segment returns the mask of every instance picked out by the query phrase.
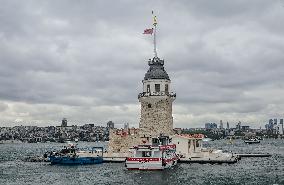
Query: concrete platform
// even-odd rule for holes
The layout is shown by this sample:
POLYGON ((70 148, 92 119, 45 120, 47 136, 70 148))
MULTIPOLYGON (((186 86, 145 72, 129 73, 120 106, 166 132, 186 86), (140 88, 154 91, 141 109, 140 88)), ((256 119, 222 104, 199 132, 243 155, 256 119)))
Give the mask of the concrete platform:
POLYGON ((103 157, 103 162, 106 163, 121 163, 125 162, 126 158, 127 157, 103 157))
MULTIPOLYGON (((195 158, 187 159, 183 158, 178 161, 178 163, 203 163, 201 164, 208 163, 212 163, 212 164, 216 163, 220 164, 225 163, 235 163, 239 160, 238 156, 235 156, 229 159, 221 159, 223 158, 215 159, 199 158, 195 158)), ((108 163, 124 163, 126 159, 125 157, 104 157, 103 160, 103 162, 108 163)))
POLYGON ((270 157, 273 155, 266 153, 268 154, 264 154, 252 153, 249 153, 245 154, 233 154, 240 157, 270 157))
POLYGON ((207 163, 212 164, 221 164, 225 163, 230 164, 235 163, 240 159, 236 156, 233 157, 229 159, 224 159, 220 158, 218 159, 214 158, 216 159, 204 158, 190 158, 188 159, 182 158, 177 162, 180 163, 199 163, 203 164, 207 163))

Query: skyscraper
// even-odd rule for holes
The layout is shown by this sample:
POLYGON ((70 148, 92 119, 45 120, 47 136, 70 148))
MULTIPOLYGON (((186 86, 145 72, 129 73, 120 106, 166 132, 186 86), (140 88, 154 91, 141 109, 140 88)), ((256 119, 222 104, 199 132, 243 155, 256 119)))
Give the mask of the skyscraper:
POLYGON ((274 125, 277 125, 277 118, 275 118, 274 121, 274 125))
POLYGON ((62 119, 61 127, 67 127, 67 119, 65 118, 62 119))
POLYGON ((219 128, 222 129, 223 129, 223 123, 221 119, 220 122, 219 128))
POLYGON ((236 126, 237 131, 238 130, 241 130, 241 122, 239 121, 236 126))
POLYGON ((114 123, 112 121, 108 121, 110 122, 107 122, 107 127, 113 129, 114 127, 114 123))

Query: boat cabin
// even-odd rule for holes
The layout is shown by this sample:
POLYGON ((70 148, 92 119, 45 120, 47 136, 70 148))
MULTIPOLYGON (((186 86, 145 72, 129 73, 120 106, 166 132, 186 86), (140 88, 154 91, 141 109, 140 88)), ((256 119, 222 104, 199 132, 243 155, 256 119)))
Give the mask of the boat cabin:
POLYGON ((183 134, 179 135, 174 135, 172 138, 172 143, 176 145, 176 152, 180 157, 184 157, 190 155, 188 154, 200 153, 203 147, 202 140, 204 137, 204 135, 202 134, 183 134))
POLYGON ((130 148, 130 157, 127 157, 125 165, 126 165, 127 169, 148 170, 161 170, 176 165, 178 159, 175 152, 176 151, 176 147, 174 144, 170 144, 171 141, 168 136, 162 136, 157 138, 153 138, 151 144, 146 144, 134 146, 130 148))

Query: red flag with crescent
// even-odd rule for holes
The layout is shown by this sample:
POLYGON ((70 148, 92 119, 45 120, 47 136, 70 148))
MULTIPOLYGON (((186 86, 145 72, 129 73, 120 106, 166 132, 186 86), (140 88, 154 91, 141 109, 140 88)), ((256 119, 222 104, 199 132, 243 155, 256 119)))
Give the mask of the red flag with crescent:
POLYGON ((145 29, 143 34, 153 34, 153 28, 149 28, 151 29, 145 29))

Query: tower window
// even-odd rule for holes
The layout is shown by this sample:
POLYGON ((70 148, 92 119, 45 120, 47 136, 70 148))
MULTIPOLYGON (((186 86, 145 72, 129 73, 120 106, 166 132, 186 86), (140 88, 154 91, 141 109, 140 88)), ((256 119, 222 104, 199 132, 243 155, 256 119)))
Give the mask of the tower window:
POLYGON ((165 92, 168 92, 170 90, 168 88, 168 84, 165 84, 165 92))
POLYGON ((160 84, 155 84, 155 90, 156 92, 160 92, 160 84))
POLYGON ((150 85, 148 83, 147 87, 147 91, 149 94, 150 90, 150 85))
POLYGON ((148 104, 148 108, 151 108, 151 104, 148 104))

